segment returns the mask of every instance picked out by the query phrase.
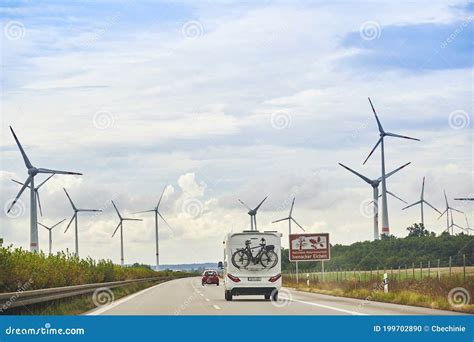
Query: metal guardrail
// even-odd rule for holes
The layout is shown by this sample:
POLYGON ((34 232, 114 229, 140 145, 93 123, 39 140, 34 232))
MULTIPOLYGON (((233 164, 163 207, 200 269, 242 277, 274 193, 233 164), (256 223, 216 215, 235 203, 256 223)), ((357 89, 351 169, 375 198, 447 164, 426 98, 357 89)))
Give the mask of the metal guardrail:
POLYGON ((114 288, 149 281, 166 281, 176 279, 175 277, 153 277, 151 278, 147 278, 119 281, 99 283, 86 284, 52 288, 34 290, 10 292, 8 293, 0 293, 0 309, 4 308, 6 309, 21 306, 35 304, 60 299, 91 293, 100 288, 114 288))

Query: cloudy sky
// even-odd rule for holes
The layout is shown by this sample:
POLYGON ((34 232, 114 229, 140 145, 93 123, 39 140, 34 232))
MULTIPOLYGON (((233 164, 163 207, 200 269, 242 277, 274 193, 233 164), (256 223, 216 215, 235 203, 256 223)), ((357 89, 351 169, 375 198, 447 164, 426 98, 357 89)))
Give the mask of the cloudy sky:
MULTIPOLYGON (((4 1, 0 8, 2 69, 0 160, 0 182, 1 192, 0 235, 7 245, 29 247, 29 195, 26 191, 13 214, 7 215, 5 209, 20 188, 9 179, 25 180, 28 174, 8 127, 13 126, 34 166, 83 172, 84 176, 56 176, 40 190, 44 214, 39 220, 47 225, 72 216, 72 210, 61 187, 66 187, 77 206, 104 209, 101 215, 82 214, 79 218, 81 255, 120 261, 119 237, 110 238, 118 220, 109 200, 114 199, 123 214, 153 208, 166 184, 161 211, 172 229, 160 222, 161 257, 162 263, 183 263, 221 260, 224 234, 245 229, 250 225, 246 209, 237 202, 238 197, 253 207, 266 195, 270 196, 257 215, 259 228, 282 231, 287 246, 287 223, 270 224, 287 214, 293 195, 297 198, 293 217, 310 232, 330 232, 332 242, 345 244, 372 239, 372 222, 366 206, 372 195, 371 187, 339 166, 339 161, 374 179, 380 176, 380 150, 363 167, 362 163, 378 138, 377 127, 366 97, 370 96, 386 130, 419 138, 420 142, 390 138, 386 142, 387 171, 409 162, 413 163, 388 181, 388 188, 410 203, 419 199, 422 177, 426 176, 426 199, 442 210, 444 189, 455 206, 466 211, 472 222, 472 204, 452 201, 453 197, 473 195, 472 47, 473 4, 466 1, 355 2, 351 1, 169 2, 139 1, 4 1)), ((125 222, 125 262, 154 263, 154 223, 152 214, 141 216, 144 222, 125 222)), ((418 207, 402 211, 403 203, 389 197, 390 229, 395 236, 405 236, 407 226, 420 220, 418 207)), ((73 229, 64 234, 65 222, 53 234, 53 251, 75 248, 73 229)), ((429 229, 439 233, 445 228, 445 221, 426 208, 425 221, 429 229)), ((47 250, 47 230, 40 228, 40 248, 47 250)), ((456 223, 465 226, 464 216, 455 215, 456 223)), ((46 177, 37 176, 37 184, 46 177)))

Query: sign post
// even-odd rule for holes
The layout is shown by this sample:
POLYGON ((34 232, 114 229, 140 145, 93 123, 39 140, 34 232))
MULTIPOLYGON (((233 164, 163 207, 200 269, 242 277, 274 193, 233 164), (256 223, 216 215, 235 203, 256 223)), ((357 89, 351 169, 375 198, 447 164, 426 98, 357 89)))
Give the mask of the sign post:
POLYGON ((299 274, 298 261, 322 261, 322 279, 324 282, 324 260, 330 260, 330 252, 329 233, 307 233, 305 234, 289 234, 289 245, 290 249, 289 254, 289 260, 296 263, 296 275, 297 289, 299 285, 299 274))

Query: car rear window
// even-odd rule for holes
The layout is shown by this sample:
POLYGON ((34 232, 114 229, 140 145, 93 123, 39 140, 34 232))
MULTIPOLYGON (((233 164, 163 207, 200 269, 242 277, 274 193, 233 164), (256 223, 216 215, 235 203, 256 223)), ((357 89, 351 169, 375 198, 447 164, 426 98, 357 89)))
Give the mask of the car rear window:
POLYGON ((206 272, 205 275, 208 276, 215 276, 216 274, 216 272, 215 272, 209 271, 211 272, 206 272))

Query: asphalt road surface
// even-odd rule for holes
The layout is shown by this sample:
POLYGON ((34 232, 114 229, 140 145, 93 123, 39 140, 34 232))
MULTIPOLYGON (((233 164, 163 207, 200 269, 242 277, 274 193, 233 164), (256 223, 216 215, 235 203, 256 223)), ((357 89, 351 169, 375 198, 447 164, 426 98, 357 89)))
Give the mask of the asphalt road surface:
POLYGON ((93 315, 453 315, 458 314, 453 312, 417 307, 384 303, 295 291, 290 289, 281 288, 278 302, 265 301, 262 296, 235 296, 233 301, 225 301, 224 296, 224 288, 222 280, 220 286, 212 285, 201 286, 201 278, 194 277, 174 280, 157 285, 113 302, 109 305, 100 307, 86 314, 93 315))

